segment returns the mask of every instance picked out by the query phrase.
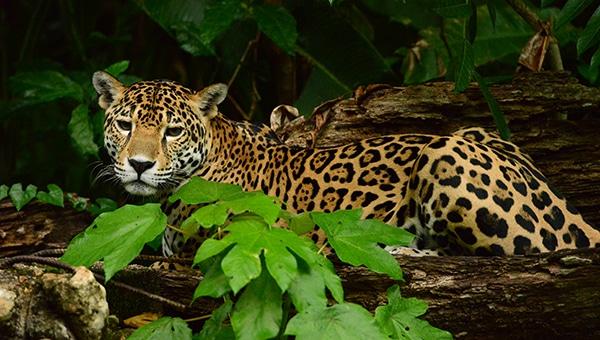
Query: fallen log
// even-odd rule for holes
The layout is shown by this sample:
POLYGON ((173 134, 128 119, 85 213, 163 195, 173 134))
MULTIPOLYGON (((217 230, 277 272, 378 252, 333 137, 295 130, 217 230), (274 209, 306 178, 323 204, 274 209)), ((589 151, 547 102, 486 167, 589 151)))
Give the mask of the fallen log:
MULTIPOLYGON (((396 257, 404 270, 406 283, 400 283, 403 296, 422 298, 431 308, 425 318, 438 327, 451 331, 455 337, 464 339, 587 338, 600 337, 600 249, 561 252, 523 257, 396 257)), ((585 216, 596 224, 600 224, 600 124, 599 108, 600 90, 585 87, 563 74, 538 74, 511 84, 491 86, 490 90, 498 101, 508 121, 514 142, 531 155, 542 171, 585 216)), ((473 84, 465 93, 454 93, 450 83, 434 83, 402 88, 375 86, 359 90, 352 99, 334 101, 322 107, 305 123, 285 131, 286 143, 299 146, 332 146, 375 135, 405 133, 448 134, 463 126, 494 127, 493 120, 479 89, 473 84)), ((4 256, 52 247, 64 247, 73 234, 61 234, 62 221, 72 221, 82 231, 89 223, 89 215, 84 216, 77 212, 43 205, 22 208, 23 213, 14 213, 7 199, 0 202, 0 251, 4 256), (46 236, 54 234, 62 238, 60 242, 46 236)), ((120 273, 114 278, 187 305, 201 276, 196 272, 164 272, 133 265, 120 273)), ((386 302, 385 291, 395 281, 362 268, 349 267, 338 263, 336 268, 344 282, 347 300, 361 304, 371 310, 386 302)), ((126 291, 108 287, 108 296, 112 310, 122 319, 151 309, 186 316, 207 315, 222 301, 200 298, 190 309, 180 310, 152 302, 126 291)))

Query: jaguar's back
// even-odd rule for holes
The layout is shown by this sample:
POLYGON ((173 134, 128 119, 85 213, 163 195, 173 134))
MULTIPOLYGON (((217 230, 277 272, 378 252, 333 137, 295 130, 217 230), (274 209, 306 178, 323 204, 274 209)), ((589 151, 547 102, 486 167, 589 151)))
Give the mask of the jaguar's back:
MULTIPOLYGON (((197 93, 172 82, 159 81, 141 82, 126 88, 105 72, 96 72, 93 83, 100 94, 99 105, 106 110, 105 143, 114 163, 114 174, 131 194, 167 196, 196 174, 209 180, 238 184, 246 190, 261 190, 284 201, 289 209, 295 212, 362 208, 364 217, 376 218, 411 231, 417 235, 413 247, 438 251, 444 254, 473 254, 482 255, 527 254, 567 248, 594 247, 600 245, 600 230, 586 221, 555 189, 516 146, 480 129, 461 130, 451 136, 415 135, 382 136, 335 148, 321 149, 294 149, 282 144, 268 127, 230 121, 217 111, 217 106, 226 96, 225 85, 213 85, 197 93)), ((171 223, 177 225, 190 213, 190 209, 176 203, 165 208, 171 223)), ((165 233, 165 254, 177 251, 181 245, 174 234, 165 233)), ((323 235, 317 230, 311 235, 316 242, 322 242, 323 235)))

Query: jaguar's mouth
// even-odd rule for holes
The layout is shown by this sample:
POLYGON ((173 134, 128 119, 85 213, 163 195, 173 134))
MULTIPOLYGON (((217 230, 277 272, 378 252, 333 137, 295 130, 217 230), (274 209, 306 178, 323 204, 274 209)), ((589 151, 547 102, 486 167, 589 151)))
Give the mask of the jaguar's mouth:
POLYGON ((123 183, 124 189, 131 194, 139 196, 150 196, 155 194, 158 192, 158 188, 138 179, 127 183, 123 183))

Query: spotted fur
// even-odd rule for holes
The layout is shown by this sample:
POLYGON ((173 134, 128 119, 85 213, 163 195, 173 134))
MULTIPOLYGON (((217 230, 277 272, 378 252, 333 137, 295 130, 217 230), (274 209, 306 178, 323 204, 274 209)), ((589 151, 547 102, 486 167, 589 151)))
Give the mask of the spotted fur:
MULTIPOLYGON (((170 81, 143 81, 126 88, 107 73, 96 72, 93 85, 100 94, 99 103, 106 110, 105 145, 113 161, 114 174, 129 193, 137 195, 168 196, 193 176, 242 186, 244 190, 261 190, 282 200, 292 212, 317 211, 363 208, 363 217, 379 219, 391 225, 403 228, 417 235, 411 247, 451 255, 491 255, 530 254, 568 248, 596 247, 600 245, 600 230, 585 220, 548 181, 533 164, 532 160, 514 145, 478 128, 465 129, 448 136, 414 134, 377 137, 338 147, 322 149, 295 149, 282 144, 268 127, 230 121, 218 111, 216 106, 226 97, 226 85, 217 84, 196 92, 170 81)), ((177 202, 163 205, 171 224, 179 226, 192 210, 177 202)), ((162 249, 167 256, 182 249, 182 238, 172 232, 166 231, 162 249)), ((318 243, 323 243, 324 236, 318 228, 310 235, 318 243)))

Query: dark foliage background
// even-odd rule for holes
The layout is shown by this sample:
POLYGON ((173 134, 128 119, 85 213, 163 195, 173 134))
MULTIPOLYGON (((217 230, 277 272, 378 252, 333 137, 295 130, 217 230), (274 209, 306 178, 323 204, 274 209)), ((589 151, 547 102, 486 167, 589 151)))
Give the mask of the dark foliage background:
MULTIPOLYGON (((95 164, 105 161, 102 150, 102 114, 95 102, 95 94, 90 81, 93 71, 109 68, 126 84, 142 79, 169 78, 197 89, 215 82, 230 83, 230 95, 221 108, 230 118, 266 121, 272 108, 280 104, 295 104, 305 116, 321 102, 343 95, 349 95, 357 86, 374 83, 404 85, 444 79, 456 80, 460 75, 457 69, 467 69, 466 81, 470 81, 475 70, 491 83, 512 79, 521 48, 535 33, 513 9, 502 0, 354 0, 340 1, 312 0, 229 0, 221 1, 179 0, 87 1, 65 0, 25 0, 0 2, 0 184, 24 183, 43 187, 52 182, 67 190, 93 197, 111 195, 106 185, 92 184, 95 164)), ((597 1, 582 1, 576 11, 566 7, 575 1, 531 1, 530 8, 541 18, 560 24, 556 32, 565 67, 586 84, 597 85, 600 55, 596 58, 598 39, 597 1)))

